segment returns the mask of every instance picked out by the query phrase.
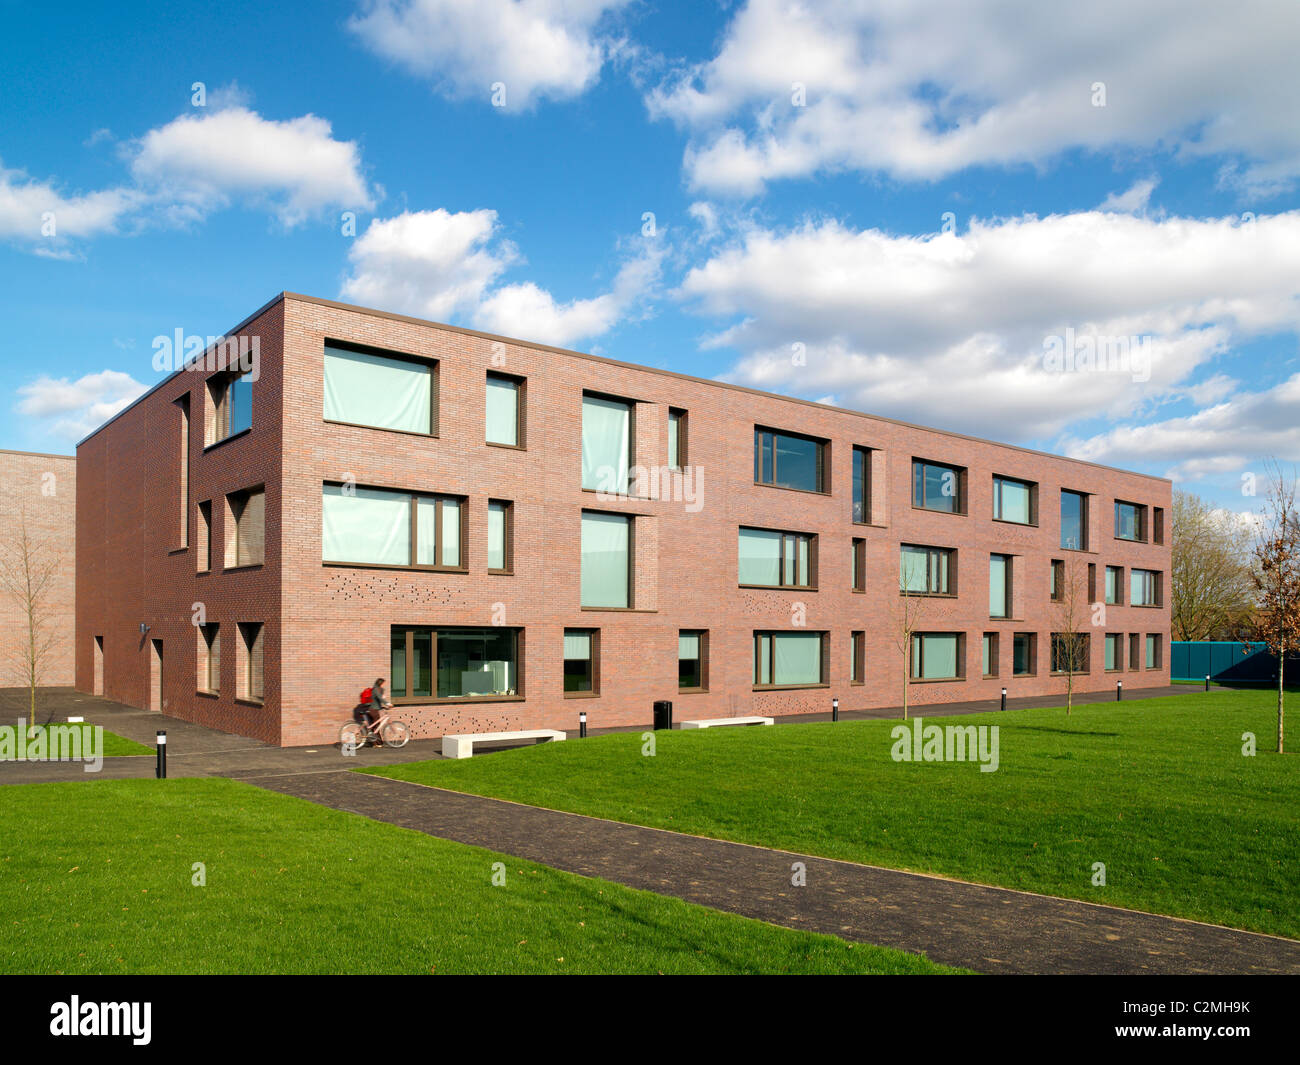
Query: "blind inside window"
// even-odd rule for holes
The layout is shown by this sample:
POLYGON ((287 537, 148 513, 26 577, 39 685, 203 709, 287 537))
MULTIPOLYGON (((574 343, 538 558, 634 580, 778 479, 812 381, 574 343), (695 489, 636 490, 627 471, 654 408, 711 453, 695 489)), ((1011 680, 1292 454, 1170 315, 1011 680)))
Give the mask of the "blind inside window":
POLYGON ((630 518, 622 515, 593 513, 583 513, 582 518, 581 561, 581 606, 625 608, 629 606, 629 576, 630 518))
POLYGON ((513 446, 518 446, 518 386, 516 381, 495 377, 488 377, 486 384, 486 441, 513 446))
POLYGON ((991 617, 1004 617, 1008 614, 1007 605, 1007 561, 1005 556, 995 555, 990 557, 990 567, 989 612, 991 617))
POLYGON ((460 530, 461 526, 460 503, 455 500, 441 500, 442 516, 442 553, 441 564, 445 566, 460 566, 460 530))
POLYGON ((400 565, 409 565, 411 561, 410 526, 410 496, 404 493, 358 488, 344 492, 344 486, 326 485, 323 489, 323 559, 329 561, 400 565))
POLYGON ((698 660, 700 656, 700 637, 698 633, 679 633, 679 659, 686 660, 698 660))
POLYGON ((740 529, 738 551, 739 583, 744 584, 777 586, 780 582, 781 533, 763 530, 740 529))
POLYGON ((820 633, 778 633, 773 635, 773 653, 774 663, 772 684, 815 684, 821 682, 821 655, 822 639, 820 633))
POLYGON ((923 593, 928 591, 928 551, 924 548, 902 546, 901 551, 900 578, 900 587, 903 591, 923 593))
POLYGON ((504 569, 506 565, 506 508, 504 504, 493 503, 488 506, 488 569, 504 569))
POLYGON ((430 367, 411 362, 327 347, 324 354, 324 417, 328 420, 428 434, 431 430, 432 374, 430 367))
POLYGON ((582 446, 582 488, 620 494, 627 493, 630 456, 631 407, 625 402, 584 395, 583 402, 582 446))
POLYGON ((566 631, 564 635, 564 660, 589 660, 591 656, 591 634, 587 632, 578 632, 566 631))
POLYGON ((915 636, 915 642, 920 644, 922 655, 922 670, 919 676, 923 679, 938 679, 953 678, 957 676, 957 649, 958 639, 955 634, 915 636))

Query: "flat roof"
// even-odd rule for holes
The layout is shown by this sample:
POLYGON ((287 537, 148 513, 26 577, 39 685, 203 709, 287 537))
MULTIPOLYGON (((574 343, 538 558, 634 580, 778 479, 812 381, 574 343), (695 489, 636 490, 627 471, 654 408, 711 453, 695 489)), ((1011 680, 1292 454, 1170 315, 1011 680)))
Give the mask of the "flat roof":
MULTIPOLYGON (((857 410, 762 390, 719 380, 696 376, 507 336, 293 292, 282 291, 224 335, 231 336, 275 305, 287 299, 421 326, 430 326, 467 336, 545 351, 599 363, 740 392, 757 396, 937 434, 942 436, 1005 448, 1036 456, 1051 458, 1170 484, 1171 479, 1008 443, 918 424, 857 410)), ((184 370, 176 370, 79 441, 77 447, 88 440, 184 370)))
POLYGON ((69 455, 50 453, 25 451, 14 449, 6 449, 0 448, 0 454, 6 454, 30 457, 46 458, 66 460, 75 460, 75 454, 69 455))

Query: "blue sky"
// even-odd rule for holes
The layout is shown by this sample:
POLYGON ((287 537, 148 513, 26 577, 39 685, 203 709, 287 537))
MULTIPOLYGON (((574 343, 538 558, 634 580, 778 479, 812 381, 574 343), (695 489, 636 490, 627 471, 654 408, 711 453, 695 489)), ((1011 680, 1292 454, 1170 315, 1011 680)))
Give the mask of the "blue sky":
POLYGON ((644 0, 353 0, 296 4, 0 4, 0 272, 7 316, 0 357, 10 388, 0 447, 69 452, 79 437, 155 381, 151 340, 175 331, 216 335, 286 288, 728 380, 1164 475, 1233 509, 1243 509, 1239 481, 1268 455, 1300 461, 1300 141, 1299 8, 1289 3, 1105 2, 1073 6, 959 0, 685 3, 644 0), (1109 368, 1044 360, 1055 336, 1112 353, 1109 368))

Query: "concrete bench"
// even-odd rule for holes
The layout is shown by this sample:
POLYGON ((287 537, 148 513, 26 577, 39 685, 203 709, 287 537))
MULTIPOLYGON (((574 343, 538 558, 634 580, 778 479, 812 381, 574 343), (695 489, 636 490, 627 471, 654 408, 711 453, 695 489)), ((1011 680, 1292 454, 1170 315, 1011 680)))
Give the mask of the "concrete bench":
POLYGON ((774 719, 770 717, 754 716, 741 716, 737 717, 683 721, 678 726, 682 729, 703 729, 712 727, 762 725, 770 726, 774 724, 774 719))
POLYGON ((519 730, 518 731, 470 734, 454 734, 444 735, 442 742, 442 753, 444 757, 457 759, 471 757, 475 744, 495 744, 531 740, 542 742, 562 741, 566 739, 566 732, 551 729, 519 730))

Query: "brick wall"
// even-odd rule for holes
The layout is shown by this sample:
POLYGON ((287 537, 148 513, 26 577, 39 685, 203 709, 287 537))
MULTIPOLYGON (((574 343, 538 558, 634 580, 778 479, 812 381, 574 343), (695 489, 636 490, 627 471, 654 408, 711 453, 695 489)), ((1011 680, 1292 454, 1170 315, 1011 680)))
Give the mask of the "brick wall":
MULTIPOLYGON (((44 558, 57 561, 56 571, 40 606, 38 641, 49 646, 38 669, 42 686, 65 686, 73 684, 73 638, 76 469, 74 457, 0 450, 0 564, 11 575, 21 560, 21 526, 25 514, 33 561, 39 565, 44 558)), ((0 688, 27 684, 27 669, 23 662, 29 631, 25 600, 9 593, 0 585, 0 688)))

